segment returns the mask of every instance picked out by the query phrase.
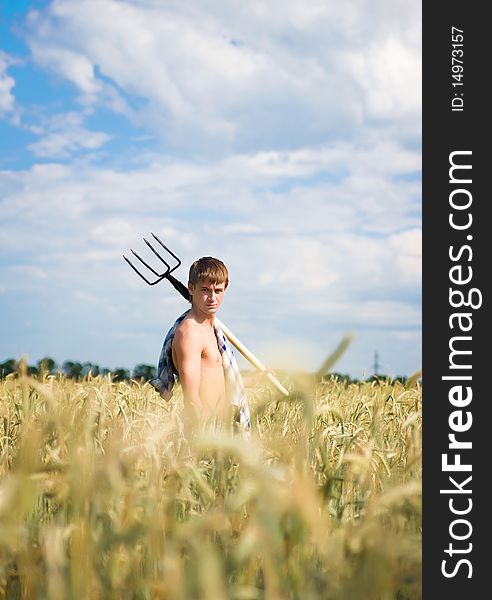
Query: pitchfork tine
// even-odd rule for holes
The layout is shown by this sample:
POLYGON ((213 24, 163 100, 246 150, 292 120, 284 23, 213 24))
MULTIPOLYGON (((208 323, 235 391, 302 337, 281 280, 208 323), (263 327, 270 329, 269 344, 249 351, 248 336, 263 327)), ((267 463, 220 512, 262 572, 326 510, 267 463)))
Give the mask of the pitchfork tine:
POLYGON ((131 251, 138 260, 143 264, 158 277, 164 278, 167 273, 169 270, 169 265, 167 271, 163 274, 159 273, 153 268, 136 253, 135 251, 131 249, 131 251))
MULTIPOLYGON (((150 285, 154 285, 162 280, 162 278, 157 279, 155 282, 152 282, 147 279, 133 264, 124 254, 123 257, 125 260, 130 266, 146 283, 150 285)), ((139 258, 138 255, 137 258, 139 258)))
POLYGON ((147 239, 143 238, 144 241, 154 254, 166 265, 167 269, 167 273, 169 273, 171 268, 170 266, 159 254, 149 242, 147 239))
POLYGON ((154 285, 167 278, 176 289, 186 298, 188 297, 188 292, 185 286, 179 282, 172 276, 170 274, 181 265, 181 261, 153 232, 152 234, 153 238, 175 259, 177 264, 173 267, 166 261, 146 238, 143 239, 145 243, 153 253, 166 267, 164 272, 160 273, 143 259, 132 248, 130 250, 137 260, 141 263, 151 272, 158 278, 154 281, 149 280, 127 257, 123 255, 124 259, 139 276, 149 285, 154 285))
POLYGON ((154 233, 150 233, 158 243, 170 254, 176 259, 177 263, 172 269, 170 269, 169 273, 171 273, 175 270, 181 265, 181 260, 163 243, 154 233))

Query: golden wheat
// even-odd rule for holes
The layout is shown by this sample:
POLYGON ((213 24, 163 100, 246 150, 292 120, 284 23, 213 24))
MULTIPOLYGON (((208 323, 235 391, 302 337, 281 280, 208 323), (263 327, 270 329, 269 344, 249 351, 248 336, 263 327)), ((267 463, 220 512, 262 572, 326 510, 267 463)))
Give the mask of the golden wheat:
POLYGON ((408 384, 381 382, 348 384, 333 378, 320 384, 312 377, 292 382, 290 398, 278 397, 269 388, 248 388, 253 427, 251 439, 205 429, 191 439, 185 439, 180 418, 180 398, 166 404, 147 383, 114 383, 109 376, 73 381, 47 374, 36 380, 23 375, 0 380, 0 598, 90 599, 235 600, 259 599, 342 600, 413 600, 421 597, 421 388, 417 379, 408 384))

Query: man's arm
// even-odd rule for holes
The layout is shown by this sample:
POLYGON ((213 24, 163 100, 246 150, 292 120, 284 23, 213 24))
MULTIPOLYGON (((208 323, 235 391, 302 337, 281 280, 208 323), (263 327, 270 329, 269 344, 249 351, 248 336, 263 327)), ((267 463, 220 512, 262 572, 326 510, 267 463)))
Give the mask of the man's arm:
POLYGON ((184 322, 177 330, 174 338, 173 345, 175 361, 175 366, 178 372, 181 385, 183 390, 184 402, 184 408, 187 415, 194 420, 200 411, 201 403, 199 392, 200 388, 202 346, 199 336, 193 330, 191 324, 184 322))

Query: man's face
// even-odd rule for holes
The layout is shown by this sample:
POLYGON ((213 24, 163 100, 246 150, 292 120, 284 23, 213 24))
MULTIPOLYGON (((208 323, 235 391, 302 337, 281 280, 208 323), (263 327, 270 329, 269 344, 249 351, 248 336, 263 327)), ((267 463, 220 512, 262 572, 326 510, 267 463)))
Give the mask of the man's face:
POLYGON ((199 280, 196 285, 189 284, 189 290, 193 299, 192 304, 194 309, 208 316, 215 315, 221 305, 226 289, 225 283, 213 284, 209 281, 203 281, 199 280))

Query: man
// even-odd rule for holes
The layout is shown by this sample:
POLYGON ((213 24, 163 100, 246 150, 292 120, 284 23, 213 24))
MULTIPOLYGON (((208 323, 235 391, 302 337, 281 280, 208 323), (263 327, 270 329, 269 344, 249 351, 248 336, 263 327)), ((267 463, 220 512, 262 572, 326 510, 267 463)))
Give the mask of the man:
POLYGON ((220 307, 229 282, 228 270, 222 261, 211 257, 204 257, 195 261, 190 267, 188 286, 190 296, 191 308, 178 318, 166 336, 160 356, 157 377, 150 382, 160 393, 163 398, 170 399, 176 378, 180 381, 183 390, 184 404, 184 417, 188 425, 212 421, 228 425, 233 418, 243 431, 250 431, 249 411, 239 370, 230 346, 221 330, 215 323, 215 315, 220 307))

